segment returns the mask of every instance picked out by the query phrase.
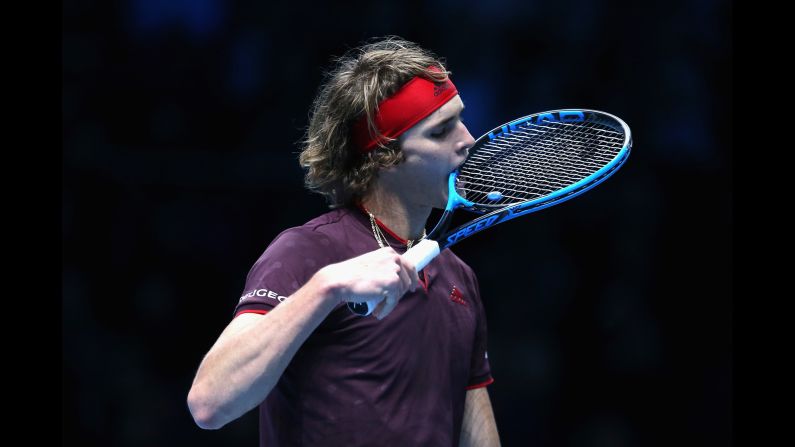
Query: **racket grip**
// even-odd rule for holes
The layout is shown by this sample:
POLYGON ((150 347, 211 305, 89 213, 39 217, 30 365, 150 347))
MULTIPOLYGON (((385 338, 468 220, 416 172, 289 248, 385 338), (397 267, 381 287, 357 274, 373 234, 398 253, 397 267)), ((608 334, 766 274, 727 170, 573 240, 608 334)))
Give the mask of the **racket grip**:
MULTIPOLYGON (((440 253, 439 246, 437 242, 429 239, 425 239, 407 251, 402 256, 407 260, 413 264, 418 273, 433 259, 440 253)), ((361 316, 366 316, 371 314, 377 304, 378 300, 370 300, 356 303, 349 301, 348 306, 352 312, 361 316)))
POLYGON ((366 316, 370 315, 376 306, 376 302, 374 301, 356 302, 348 302, 348 308, 354 313, 361 316, 366 316))
POLYGON ((435 240, 425 239, 408 250, 402 256, 414 265, 418 273, 433 259, 441 252, 438 244, 435 240))

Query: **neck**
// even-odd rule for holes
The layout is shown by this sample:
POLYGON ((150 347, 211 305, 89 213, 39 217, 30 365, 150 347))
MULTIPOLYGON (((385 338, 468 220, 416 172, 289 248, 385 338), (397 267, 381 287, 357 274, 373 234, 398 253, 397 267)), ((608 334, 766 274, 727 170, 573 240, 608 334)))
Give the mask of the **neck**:
POLYGON ((362 201, 362 205, 392 231, 403 239, 414 240, 421 238, 432 207, 413 205, 395 194, 387 194, 376 186, 362 201))

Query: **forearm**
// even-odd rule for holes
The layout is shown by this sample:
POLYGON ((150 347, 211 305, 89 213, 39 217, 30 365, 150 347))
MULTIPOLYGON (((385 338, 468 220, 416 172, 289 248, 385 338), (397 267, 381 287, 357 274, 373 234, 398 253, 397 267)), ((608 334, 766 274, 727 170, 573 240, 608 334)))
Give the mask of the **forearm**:
POLYGON ((279 379, 299 348, 336 305, 333 291, 321 275, 315 275, 307 284, 255 323, 235 333, 231 333, 221 337, 204 358, 199 368, 188 398, 189 406, 198 424, 204 428, 219 428, 255 407, 265 399, 279 379))
POLYGON ((495 419, 488 393, 487 388, 478 388, 467 392, 464 417, 459 445, 462 447, 500 447, 500 442, 495 419))

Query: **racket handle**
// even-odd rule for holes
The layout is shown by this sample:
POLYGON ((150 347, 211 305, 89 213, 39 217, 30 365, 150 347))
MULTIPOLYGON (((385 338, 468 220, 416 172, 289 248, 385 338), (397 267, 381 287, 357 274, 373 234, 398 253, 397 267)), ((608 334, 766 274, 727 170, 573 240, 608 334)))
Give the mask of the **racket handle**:
POLYGON ((425 239, 408 250, 402 256, 412 263, 415 267, 418 273, 433 259, 441 252, 438 244, 435 240, 425 239))
MULTIPOLYGON (((425 239, 401 255, 414 265, 418 273, 434 258, 440 253, 439 246, 437 242, 429 239, 425 239)), ((349 302, 348 306, 351 311, 359 315, 364 316, 370 315, 378 303, 378 300, 370 300, 357 303, 349 302)))
POLYGON ((347 304, 349 309, 354 313, 361 316, 367 316, 371 314, 374 309, 376 305, 376 301, 366 301, 364 302, 348 302, 347 304))

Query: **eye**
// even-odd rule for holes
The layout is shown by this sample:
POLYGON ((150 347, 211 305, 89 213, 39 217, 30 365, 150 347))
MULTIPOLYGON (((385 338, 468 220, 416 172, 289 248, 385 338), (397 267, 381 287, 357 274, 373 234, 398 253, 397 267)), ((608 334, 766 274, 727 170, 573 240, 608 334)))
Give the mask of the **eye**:
POLYGON ((447 134, 449 128, 447 125, 440 130, 435 132, 433 132, 429 135, 434 138, 440 138, 447 134))
MULTIPOLYGON (((446 125, 442 128, 435 131, 430 134, 431 137, 437 139, 444 137, 449 131, 457 125, 456 123, 451 123, 446 125)), ((459 117, 458 121, 462 123, 465 121, 462 117, 459 117)))

